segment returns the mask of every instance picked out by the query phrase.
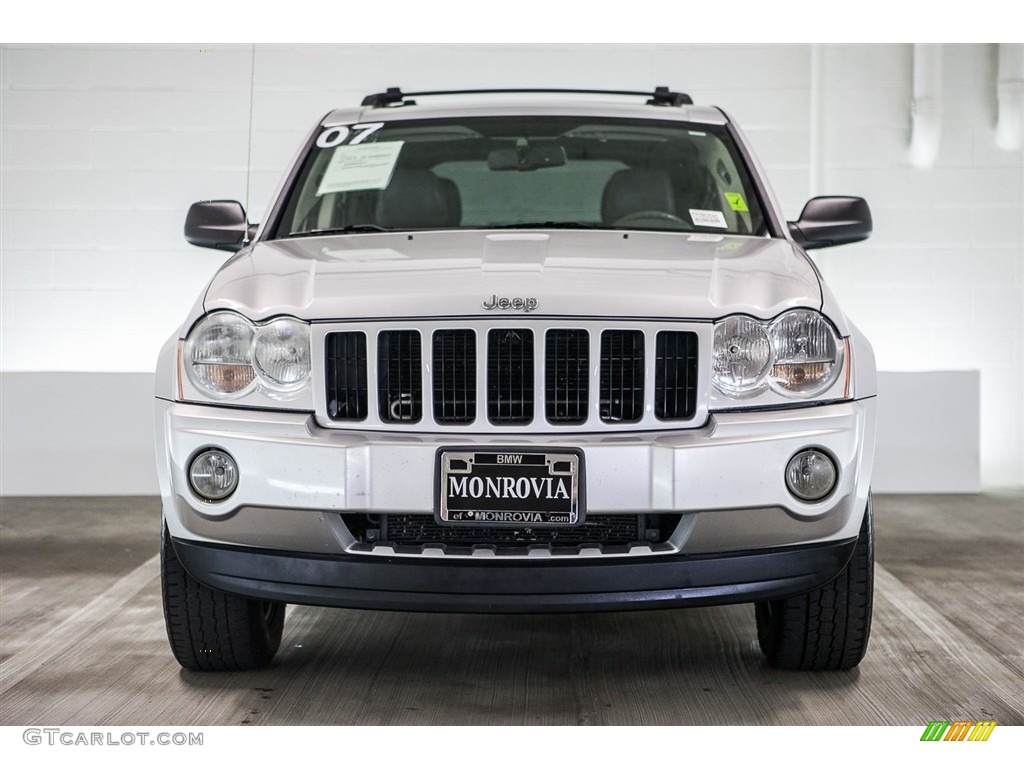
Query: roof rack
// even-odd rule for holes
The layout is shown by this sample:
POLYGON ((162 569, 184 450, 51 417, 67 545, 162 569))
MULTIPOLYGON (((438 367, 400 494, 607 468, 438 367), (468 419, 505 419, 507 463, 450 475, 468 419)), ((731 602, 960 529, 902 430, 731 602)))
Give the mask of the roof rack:
POLYGON ((413 106, 417 103, 412 98, 424 96, 500 94, 584 94, 642 96, 648 97, 647 104, 657 106, 671 106, 675 107, 694 104, 689 94, 671 91, 667 86, 657 86, 653 92, 637 91, 540 88, 512 89, 483 89, 431 91, 404 93, 397 87, 389 87, 385 92, 368 95, 363 99, 362 106, 380 108, 386 107, 413 106))

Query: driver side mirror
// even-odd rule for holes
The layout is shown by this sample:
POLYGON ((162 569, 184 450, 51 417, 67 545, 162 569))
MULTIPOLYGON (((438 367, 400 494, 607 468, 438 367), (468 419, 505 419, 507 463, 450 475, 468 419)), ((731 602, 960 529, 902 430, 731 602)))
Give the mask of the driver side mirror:
POLYGON ((219 200, 221 201, 204 201, 195 203, 189 208, 184 227, 185 239, 191 244, 202 247, 235 252, 242 248, 255 234, 258 224, 248 225, 243 205, 236 201, 219 200))
POLYGON ((788 222, 789 230, 794 240, 807 250, 863 241, 871 235, 873 226, 871 213, 867 202, 861 197, 830 196, 826 197, 816 197, 807 202, 797 222, 788 222))

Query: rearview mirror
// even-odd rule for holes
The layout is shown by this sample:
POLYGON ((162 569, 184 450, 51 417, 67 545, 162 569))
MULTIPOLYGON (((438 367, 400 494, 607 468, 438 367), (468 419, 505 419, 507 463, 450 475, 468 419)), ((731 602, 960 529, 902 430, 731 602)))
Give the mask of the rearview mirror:
POLYGON ((542 143, 505 149, 497 149, 490 152, 488 156, 488 169, 494 171, 530 171, 545 168, 563 166, 567 163, 567 156, 563 146, 553 143, 542 143))
POLYGON ((184 228, 185 240, 196 246, 234 252, 242 248, 255 233, 256 225, 248 225, 243 205, 236 201, 221 200, 193 203, 188 212, 184 228))
POLYGON ((807 202, 798 221, 788 223, 790 232, 794 240, 806 249, 821 248, 857 242, 867 239, 872 233, 873 224, 870 210, 866 201, 859 197, 830 196, 826 197, 816 197, 807 202))

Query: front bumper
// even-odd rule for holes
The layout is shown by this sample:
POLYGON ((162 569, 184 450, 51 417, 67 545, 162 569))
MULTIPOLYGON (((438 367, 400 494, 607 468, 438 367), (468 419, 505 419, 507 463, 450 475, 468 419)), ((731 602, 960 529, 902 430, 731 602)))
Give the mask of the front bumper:
MULTIPOLYGON (((718 554, 852 540, 857 536, 869 489, 874 441, 875 399, 867 399, 792 409, 714 413, 702 428, 675 431, 541 435, 470 435, 402 434, 322 429, 311 414, 199 405, 156 399, 157 466, 168 533, 176 540, 298 553, 366 558, 394 556, 389 552, 360 552, 342 521, 341 513, 433 515, 436 449, 453 445, 508 446, 510 442, 532 449, 578 448, 585 458, 586 514, 659 513, 683 515, 673 538, 657 553, 641 550, 629 557, 656 559, 668 556, 718 554), (792 455, 809 446, 825 449, 835 460, 840 471, 836 487, 826 499, 810 505, 793 497, 786 488, 783 471, 792 455), (224 502, 206 504, 190 492, 186 472, 192 456, 206 447, 221 447, 237 460, 241 474, 236 492, 224 502)), ((414 557, 445 556, 433 552, 414 557)))
POLYGON ((428 558, 367 558, 349 554, 326 556, 226 547, 172 539, 178 559, 197 580, 217 589, 258 599, 346 608, 438 612, 525 613, 579 612, 728 604, 773 599, 806 592, 830 581, 848 562, 857 540, 725 555, 673 555, 656 559, 612 558, 603 563, 581 560, 536 563, 517 560, 479 564, 468 560, 447 561, 428 558))

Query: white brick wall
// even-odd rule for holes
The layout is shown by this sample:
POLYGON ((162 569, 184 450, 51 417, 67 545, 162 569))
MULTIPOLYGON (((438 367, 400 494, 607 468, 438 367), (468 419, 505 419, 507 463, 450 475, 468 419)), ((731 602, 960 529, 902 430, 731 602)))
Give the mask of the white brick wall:
POLYGON ((523 86, 632 88, 663 84, 690 91, 699 102, 720 104, 740 120, 767 168, 788 216, 798 215, 817 173, 819 192, 863 194, 876 214, 876 235, 866 243, 817 253, 816 259, 843 305, 875 342, 880 368, 890 370, 981 370, 981 475, 988 485, 1024 485, 1024 163, 1021 152, 1004 152, 994 146, 996 48, 982 45, 946 46, 944 54, 946 116, 938 165, 927 171, 911 169, 905 156, 910 134, 911 46, 824 46, 820 51, 819 92, 812 95, 812 50, 807 46, 256 46, 217 46, 203 53, 196 46, 145 46, 3 46, 0 50, 0 280, 2 312, 1 371, 150 371, 162 340, 174 329, 223 256, 185 245, 181 231, 187 205, 200 198, 245 197, 249 126, 250 73, 254 73, 250 213, 258 221, 287 162, 310 125, 331 107, 356 103, 364 94, 393 84, 418 89, 523 86), (821 142, 821 165, 813 167, 813 138, 821 142), (818 101, 823 119, 815 126, 812 105, 818 101), (111 352, 110 331, 117 329, 116 355, 111 352))

